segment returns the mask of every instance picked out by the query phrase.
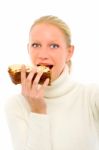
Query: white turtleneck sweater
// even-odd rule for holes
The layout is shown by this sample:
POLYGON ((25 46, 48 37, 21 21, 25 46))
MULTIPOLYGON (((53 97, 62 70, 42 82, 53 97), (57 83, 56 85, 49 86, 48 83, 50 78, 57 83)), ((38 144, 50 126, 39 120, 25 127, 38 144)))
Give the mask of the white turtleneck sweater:
POLYGON ((21 94, 13 96, 7 103, 6 112, 8 124, 11 132, 12 138, 13 143, 15 150, 99 150, 99 88, 98 88, 94 86, 87 86, 80 84, 72 82, 69 78, 65 70, 57 80, 53 82, 51 86, 47 87, 45 94, 45 101, 47 105, 47 114, 39 114, 31 112, 28 103, 24 97, 21 94))

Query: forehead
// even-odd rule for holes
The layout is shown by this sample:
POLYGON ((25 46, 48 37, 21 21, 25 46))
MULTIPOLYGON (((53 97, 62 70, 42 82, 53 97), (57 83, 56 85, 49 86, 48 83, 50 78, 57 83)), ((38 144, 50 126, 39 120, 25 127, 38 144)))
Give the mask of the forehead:
POLYGON ((32 27, 30 31, 30 33, 36 33, 40 31, 44 32, 48 31, 52 31, 63 34, 64 35, 63 31, 56 25, 48 23, 39 23, 33 26, 32 27))
POLYGON ((54 37, 66 39, 65 35, 61 29, 55 25, 47 23, 40 23, 38 24, 37 24, 31 28, 30 34, 30 38, 32 36, 33 37, 37 36, 42 37, 42 36, 51 37, 56 38, 54 37))

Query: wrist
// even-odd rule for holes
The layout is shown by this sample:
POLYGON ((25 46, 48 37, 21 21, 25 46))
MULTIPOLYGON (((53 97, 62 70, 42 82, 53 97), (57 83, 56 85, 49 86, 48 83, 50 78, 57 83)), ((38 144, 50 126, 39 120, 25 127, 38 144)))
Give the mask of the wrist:
POLYGON ((39 109, 41 110, 32 108, 31 111, 31 112, 41 114, 47 114, 47 113, 46 109, 39 109))

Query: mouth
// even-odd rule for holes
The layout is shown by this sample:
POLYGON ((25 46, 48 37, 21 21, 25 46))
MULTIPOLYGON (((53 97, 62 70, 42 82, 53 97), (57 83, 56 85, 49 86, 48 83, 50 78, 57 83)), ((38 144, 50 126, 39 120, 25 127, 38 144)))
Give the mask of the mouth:
POLYGON ((53 65, 47 64, 39 64, 36 66, 45 66, 49 68, 50 69, 54 68, 53 67, 53 65))

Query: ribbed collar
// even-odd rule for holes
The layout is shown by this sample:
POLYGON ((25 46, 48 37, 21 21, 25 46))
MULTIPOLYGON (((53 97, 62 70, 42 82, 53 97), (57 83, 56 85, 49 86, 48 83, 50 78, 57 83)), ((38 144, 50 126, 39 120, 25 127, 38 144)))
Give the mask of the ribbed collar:
POLYGON ((67 65, 64 70, 60 76, 60 77, 56 79, 56 80, 52 82, 51 86, 48 86, 45 92, 45 98, 49 98, 47 99, 53 98, 51 99, 56 98, 62 96, 67 93, 72 89, 74 84, 70 81, 70 74, 69 76, 67 65))

